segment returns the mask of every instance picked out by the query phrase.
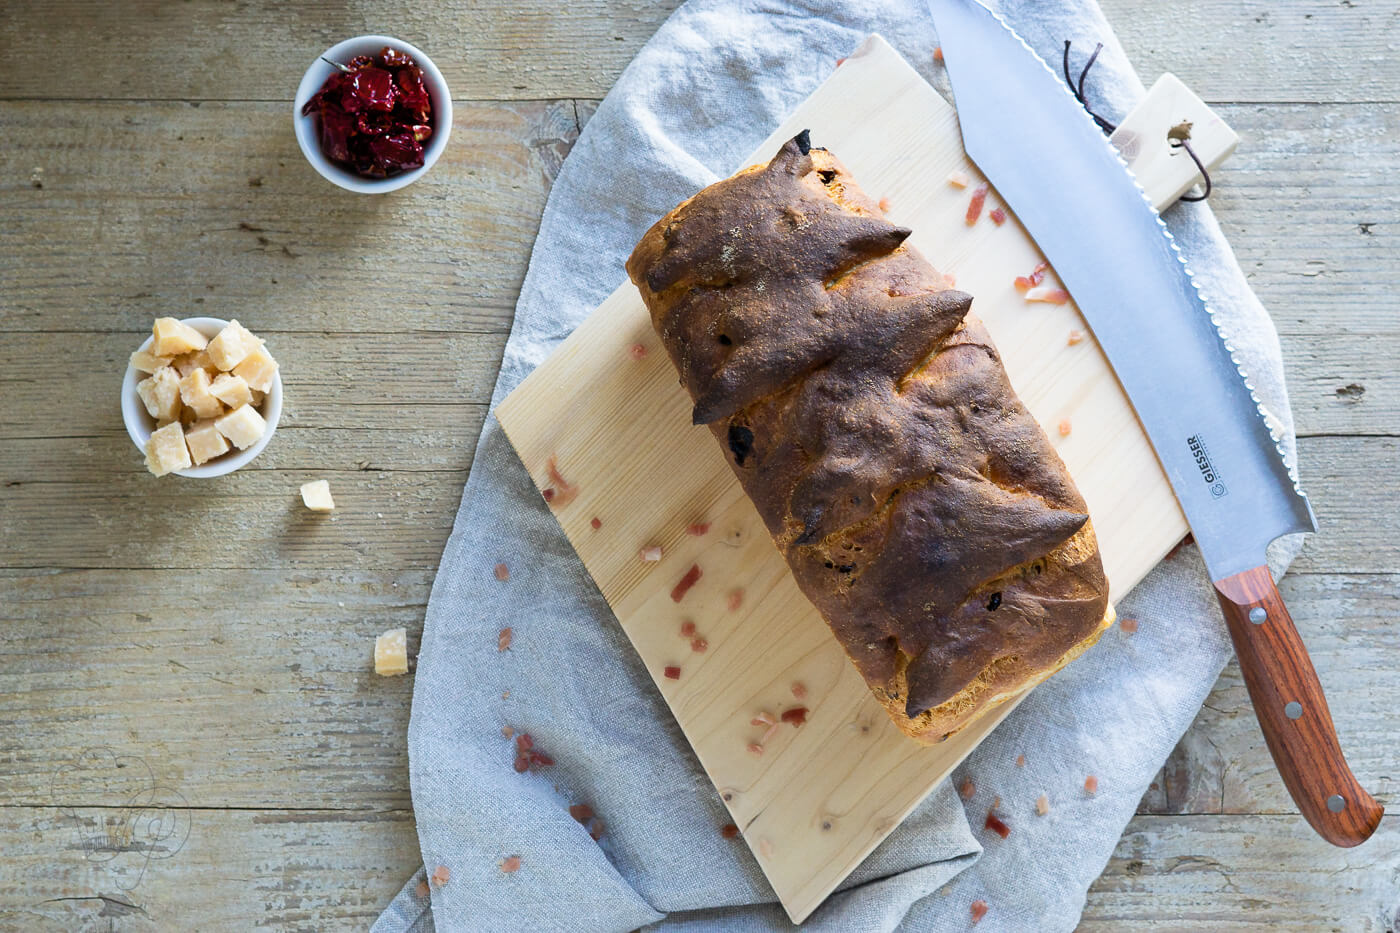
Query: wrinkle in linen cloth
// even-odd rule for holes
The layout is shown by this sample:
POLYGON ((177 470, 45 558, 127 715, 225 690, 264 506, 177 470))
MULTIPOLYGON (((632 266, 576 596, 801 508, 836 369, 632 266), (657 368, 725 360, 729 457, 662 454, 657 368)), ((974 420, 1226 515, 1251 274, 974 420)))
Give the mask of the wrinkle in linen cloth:
MULTIPOLYGON (((488 419, 430 598, 417 670, 409 743, 412 792, 424 866, 448 866, 451 881, 419 897, 424 871, 411 878, 373 927, 375 931, 767 931, 792 927, 743 843, 718 833, 729 817, 647 674, 496 423, 488 419), (543 773, 515 774, 503 724, 527 732, 559 762, 543 773), (607 827, 598 843, 566 811, 575 802, 589 802, 607 827), (496 632, 508 624, 515 630, 512 650, 498 653, 496 632), (520 855, 520 870, 507 874, 499 866, 508 855, 520 855), (511 568, 509 584, 493 578, 497 561, 511 568)), ((989 905, 978 930, 1070 930, 1148 784, 1191 721, 1230 654, 1228 638, 1194 546, 1165 559, 1119 606, 1119 616, 1140 621, 1135 635, 1115 627, 1089 652, 1041 686, 881 845, 804 925, 815 931, 966 930, 974 900, 989 905), (981 827, 994 795, 1013 832, 1004 840, 981 827), (967 776, 977 789, 967 802, 951 790, 967 776), (1034 802, 1043 793, 1051 810, 1037 817, 1034 802), (1098 780, 1097 794, 1083 790, 1089 773, 1098 780)), ((830 0, 691 0, 675 12, 632 62, 578 139, 550 194, 492 399, 498 403, 624 279, 623 261, 646 228, 678 202, 726 175, 870 33, 879 32, 947 96, 931 17, 920 0, 843 3, 830 0)), ((1293 432, 1277 337, 1206 205, 1181 204, 1165 215, 1293 457, 1293 432)), ((1007 0, 999 9, 1041 55, 1055 62, 1065 39, 1106 46, 1085 88, 1097 112, 1119 120, 1145 92, 1093 0, 1007 0)), ((1271 550, 1279 574, 1300 545, 1291 539, 1271 550)))

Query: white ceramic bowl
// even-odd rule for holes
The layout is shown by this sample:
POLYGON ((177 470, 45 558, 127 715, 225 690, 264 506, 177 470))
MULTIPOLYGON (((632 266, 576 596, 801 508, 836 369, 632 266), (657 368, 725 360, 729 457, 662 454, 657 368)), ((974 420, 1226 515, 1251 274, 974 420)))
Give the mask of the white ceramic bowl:
MULTIPOLYGON (((211 478, 231 473, 252 461, 269 442, 279 422, 282 406, 282 384, 279 370, 259 410, 267 425, 262 437, 253 445, 243 450, 234 449, 201 465, 175 471, 175 475, 196 478, 211 478)), ((148 413, 136 390, 137 383, 147 376, 128 364, 122 386, 121 397, 122 412, 126 428, 133 442, 144 456, 147 441, 156 427, 156 422, 148 413)), ((184 319, 183 322, 211 339, 229 322, 218 318, 197 317, 184 319)), ((148 349, 154 338, 149 336, 137 349, 148 349)))
POLYGON ((307 70, 298 88, 293 105, 294 128, 299 145, 310 164, 325 178, 344 189, 361 193, 384 193, 404 187, 423 175, 434 165, 446 145, 452 124, 453 114, 449 90, 438 68, 422 51, 407 42, 384 35, 365 35, 342 41, 320 54, 307 70), (424 84, 432 103, 433 134, 425 147, 423 166, 385 179, 365 178, 326 158, 319 144, 318 118, 315 114, 303 116, 302 109, 308 100, 316 94, 335 69, 323 59, 344 63, 358 55, 375 55, 387 45, 409 54, 423 71, 424 84))

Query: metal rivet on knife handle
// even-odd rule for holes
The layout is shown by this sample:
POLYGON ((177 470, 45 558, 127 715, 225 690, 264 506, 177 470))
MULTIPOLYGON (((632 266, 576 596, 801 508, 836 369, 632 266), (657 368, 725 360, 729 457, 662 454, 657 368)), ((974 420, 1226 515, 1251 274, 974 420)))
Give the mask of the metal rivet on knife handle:
POLYGON ((1327 798, 1326 804, 1329 811, 1336 813, 1340 813, 1346 806, 1346 801, 1341 795, 1335 794, 1327 798))
POLYGON ((1266 609, 1262 606, 1251 609, 1248 617, 1250 622, 1257 625, 1266 621, 1268 617, 1266 609))
POLYGON ((1302 705, 1296 701, 1292 701, 1285 706, 1284 711, 1286 716, 1290 719, 1295 720, 1301 717, 1302 713, 1302 705))

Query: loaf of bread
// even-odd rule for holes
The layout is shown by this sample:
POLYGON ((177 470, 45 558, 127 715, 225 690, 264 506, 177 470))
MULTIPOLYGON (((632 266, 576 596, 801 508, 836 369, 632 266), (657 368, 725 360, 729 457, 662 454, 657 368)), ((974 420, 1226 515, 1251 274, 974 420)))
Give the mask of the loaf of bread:
POLYGON ((1044 433, 1013 392, 994 345, 970 309, 972 297, 947 287, 943 276, 905 242, 911 231, 889 223, 831 153, 811 147, 806 131, 784 145, 772 161, 707 187, 656 223, 637 245, 626 266, 694 404, 693 421, 710 426, 804 593, 819 609, 859 672, 901 730, 926 744, 943 740, 982 712, 1016 696, 1088 648, 1113 620, 1099 554, 1085 504, 1044 433))

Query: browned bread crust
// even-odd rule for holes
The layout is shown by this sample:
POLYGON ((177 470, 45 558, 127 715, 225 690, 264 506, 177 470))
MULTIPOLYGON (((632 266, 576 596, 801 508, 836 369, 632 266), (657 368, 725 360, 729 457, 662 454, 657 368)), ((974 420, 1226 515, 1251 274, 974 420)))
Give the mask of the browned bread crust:
POLYGON ((810 147, 804 130, 767 165, 749 168, 696 194, 654 225, 637 245, 626 266, 695 405, 694 423, 710 425, 806 596, 815 604, 878 699, 903 731, 924 742, 941 741, 986 709, 1012 698, 1085 650, 1112 621, 1105 579, 1085 503, 1044 433, 1015 396, 991 339, 970 311, 971 297, 946 287, 943 277, 905 241, 911 231, 889 223, 831 153, 810 147))

